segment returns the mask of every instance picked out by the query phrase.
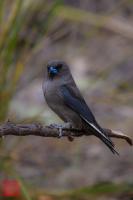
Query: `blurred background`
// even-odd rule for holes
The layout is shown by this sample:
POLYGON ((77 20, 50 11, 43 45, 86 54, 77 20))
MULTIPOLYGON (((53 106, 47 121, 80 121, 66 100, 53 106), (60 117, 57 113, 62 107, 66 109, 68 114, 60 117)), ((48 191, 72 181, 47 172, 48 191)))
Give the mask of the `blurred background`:
MULTIPOLYGON (((44 99, 42 89, 42 83, 44 75, 44 70, 48 61, 55 59, 63 60, 69 64, 73 75, 81 91, 96 117, 101 126, 122 131, 133 138, 132 126, 133 120, 133 10, 133 0, 63 0, 40 0, 36 1, 32 0, 0 0, 0 122, 2 123, 9 119, 13 122, 18 123, 26 123, 39 122, 45 125, 61 122, 59 118, 48 108, 44 99)), ((117 149, 120 153, 120 157, 112 155, 103 143, 94 137, 82 137, 70 142, 66 139, 51 139, 33 136, 21 137, 10 136, 0 140, 0 185, 1 197, 8 184, 9 180, 14 180, 18 182, 21 192, 19 199, 55 200, 53 199, 68 200, 75 199, 79 200, 98 199, 102 200, 106 199, 113 200, 133 200, 133 150, 125 141, 114 139, 117 149)))

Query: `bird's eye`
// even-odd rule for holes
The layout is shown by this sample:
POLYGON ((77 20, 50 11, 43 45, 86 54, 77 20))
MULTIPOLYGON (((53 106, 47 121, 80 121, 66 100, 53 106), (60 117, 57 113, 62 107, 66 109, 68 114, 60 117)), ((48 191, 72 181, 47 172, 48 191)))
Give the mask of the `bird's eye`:
POLYGON ((60 69, 62 68, 62 64, 60 63, 56 66, 60 69))

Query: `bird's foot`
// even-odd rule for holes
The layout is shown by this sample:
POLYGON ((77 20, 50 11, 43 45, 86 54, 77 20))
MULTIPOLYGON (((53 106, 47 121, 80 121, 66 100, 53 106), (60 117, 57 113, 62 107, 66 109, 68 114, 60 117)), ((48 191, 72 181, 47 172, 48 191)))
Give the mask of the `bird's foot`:
MULTIPOLYGON (((54 123, 49 125, 50 128, 54 128, 59 130, 59 136, 57 137, 61 138, 63 134, 63 129, 71 129, 72 128, 72 124, 68 122, 62 125, 63 124, 56 124, 54 123)), ((75 139, 70 135, 69 134, 68 139, 69 141, 73 141, 75 139)))
MULTIPOLYGON (((68 122, 63 125, 64 129, 72 129, 73 127, 71 123, 69 122, 68 122)), ((70 142, 71 142, 75 139, 74 138, 71 134, 67 137, 70 142)))
POLYGON ((52 128, 59 129, 59 127, 63 126, 61 124, 57 124, 53 123, 51 124, 47 127, 52 128))
POLYGON ((50 128, 54 128, 59 130, 59 134, 58 137, 61 138, 63 134, 63 132, 64 126, 60 124, 57 124, 53 123, 55 124, 50 124, 49 128, 50 126, 50 128))

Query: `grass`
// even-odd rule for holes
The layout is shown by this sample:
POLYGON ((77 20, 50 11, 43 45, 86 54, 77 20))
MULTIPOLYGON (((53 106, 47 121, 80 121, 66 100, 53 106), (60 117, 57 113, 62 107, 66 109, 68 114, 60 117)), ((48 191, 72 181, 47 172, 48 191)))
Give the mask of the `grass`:
MULTIPOLYGON (((12 99, 14 95, 19 84, 20 79, 23 75, 24 70, 25 68, 25 64, 28 60, 29 55, 34 48, 35 50, 38 45, 38 41, 45 37, 48 32, 51 20, 52 20, 55 8, 62 2, 60 0, 56 0, 52 3, 45 3, 41 0, 40 0, 35 6, 31 0, 26 6, 25 3, 27 1, 17 0, 12 1, 6 0, 0 2, 0 75, 1 73, 0 80, 0 122, 5 121, 8 117, 8 110, 12 99), (42 14, 41 25, 38 20, 36 23, 33 19, 34 18, 36 19, 39 14, 42 14), (31 36, 34 32, 36 28, 37 36, 34 41, 31 41, 31 36), (30 34, 27 34, 27 30, 30 30, 30 34), (25 36, 24 38, 22 37, 23 33, 25 36)), ((11 151, 9 152, 4 149, 4 144, 2 140, 0 140, 0 149, 2 157, 0 161, 0 169, 2 173, 6 174, 6 176, 10 176, 14 178, 14 169, 12 164, 12 160, 10 155, 11 151)), ((21 186, 23 197, 27 200, 31 200, 28 190, 24 183, 20 179, 19 181, 21 186)))
POLYGON ((38 1, 38 3, 34 5, 31 0, 27 7, 24 5, 25 1, 17 0, 11 1, 6 0, 0 2, 0 75, 1 73, 0 80, 0 121, 5 120, 7 116, 9 105, 18 85, 19 85, 19 81, 23 73, 27 60, 33 49, 36 49, 40 40, 45 37, 46 34, 48 34, 50 25, 54 15, 55 9, 61 4, 62 0, 57 0, 52 3, 45 4, 42 0, 38 1), (31 37, 36 30, 36 37, 33 41, 31 37), (37 17, 42 13, 42 18, 37 17), (21 35, 25 35, 24 39, 21 35), (34 17, 35 21, 32 21, 34 17), (29 31, 29 33, 26 32, 29 31), (8 11, 8 16, 7 14, 8 11))
POLYGON ((87 199, 96 200, 101 199, 102 197, 106 198, 111 197, 115 197, 115 199, 116 199, 121 196, 125 197, 126 196, 131 196, 133 195, 132 190, 133 192, 133 185, 125 184, 116 184, 108 182, 106 183, 100 183, 93 186, 88 187, 84 187, 80 189, 77 189, 66 192, 56 194, 54 193, 51 194, 51 192, 47 193, 49 192, 44 193, 43 191, 33 193, 34 200, 36 200, 39 196, 43 197, 48 196, 52 198, 50 199, 57 200, 89 200, 87 199))

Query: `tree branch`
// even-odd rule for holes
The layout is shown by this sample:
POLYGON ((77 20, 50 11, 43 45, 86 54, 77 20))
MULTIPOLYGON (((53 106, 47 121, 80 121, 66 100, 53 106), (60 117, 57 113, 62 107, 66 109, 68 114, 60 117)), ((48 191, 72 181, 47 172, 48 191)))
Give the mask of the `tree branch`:
MULTIPOLYGON (((54 137, 59 138, 59 130, 55 128, 52 128, 48 126, 42 126, 44 125, 33 123, 35 124, 16 124, 9 121, 5 123, 0 125, 0 137, 6 136, 8 135, 23 136, 27 136, 32 135, 46 137, 54 137)), ((62 137, 68 137, 70 136, 75 137, 79 137, 84 135, 88 136, 92 134, 90 134, 84 130, 74 129, 63 129, 62 133, 62 137)), ((133 145, 132 139, 126 135, 120 132, 114 131, 110 129, 104 129, 109 137, 113 137, 123 139, 127 141, 130 145, 133 145)))

